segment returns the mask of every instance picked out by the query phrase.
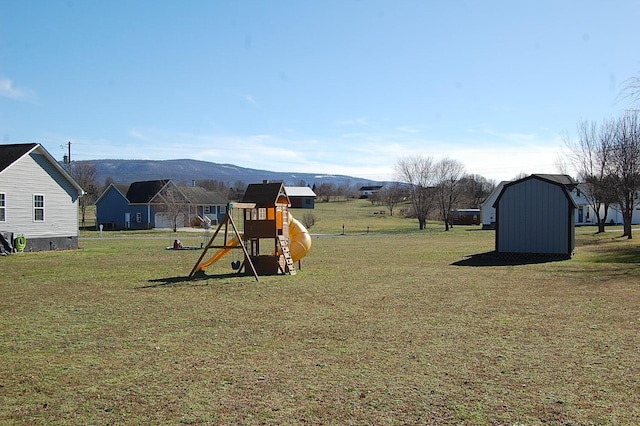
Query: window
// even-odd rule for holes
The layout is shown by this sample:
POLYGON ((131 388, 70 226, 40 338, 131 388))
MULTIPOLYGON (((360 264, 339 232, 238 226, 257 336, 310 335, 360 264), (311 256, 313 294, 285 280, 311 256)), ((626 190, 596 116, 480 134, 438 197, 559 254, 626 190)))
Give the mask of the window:
POLYGON ((136 212, 136 221, 137 223, 141 223, 142 221, 142 215, 139 211, 137 214, 136 212))
POLYGON ((204 214, 210 214, 211 212, 211 206, 204 206, 204 214))
POLYGON ((6 194, 2 193, 0 193, 0 222, 5 222, 6 220, 6 194))
POLYGON ((45 219, 45 204, 44 195, 36 194, 34 196, 34 221, 44 221, 45 219))

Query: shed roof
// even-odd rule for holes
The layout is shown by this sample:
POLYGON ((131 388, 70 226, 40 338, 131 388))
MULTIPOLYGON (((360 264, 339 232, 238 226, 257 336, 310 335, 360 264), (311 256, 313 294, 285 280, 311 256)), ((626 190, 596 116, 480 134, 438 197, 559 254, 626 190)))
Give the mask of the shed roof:
POLYGON ((536 176, 544 180, 555 182, 567 186, 571 189, 579 183, 570 176, 565 174, 534 174, 531 176, 536 176))
POLYGON ((290 197, 315 197, 316 195, 312 189, 306 186, 285 186, 285 190, 286 194, 290 197))
POLYGON ((552 174, 533 174, 529 176, 515 181, 505 183, 493 205, 496 209, 501 199, 507 189, 528 180, 535 179, 547 182, 547 183, 561 187, 570 204, 574 208, 578 208, 574 200, 570 193, 572 190, 578 183, 568 175, 552 174))

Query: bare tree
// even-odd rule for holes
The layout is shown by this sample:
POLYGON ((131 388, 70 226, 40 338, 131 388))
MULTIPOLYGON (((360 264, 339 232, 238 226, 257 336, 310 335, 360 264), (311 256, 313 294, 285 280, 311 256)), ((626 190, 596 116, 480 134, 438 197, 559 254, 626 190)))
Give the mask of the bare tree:
POLYGON ((399 180, 406 183, 410 201, 411 201, 414 215, 417 218, 420 230, 425 229, 430 212, 433 210, 435 204, 433 195, 435 179, 435 167, 432 157, 420 155, 415 155, 398 161, 395 166, 396 175, 399 180))
POLYGON ((462 192, 460 203, 462 208, 479 208, 482 202, 489 196, 496 186, 496 182, 479 175, 474 174, 470 174, 465 176, 460 180, 460 184, 462 192))
POLYGON ((637 201, 637 192, 640 188, 640 115, 636 111, 631 111, 617 120, 615 128, 615 135, 613 144, 611 148, 611 160, 608 166, 608 173, 615 185, 618 202, 622 210, 623 222, 623 235, 632 238, 632 217, 637 201))
POLYGON ((403 201, 407 196, 406 186, 396 182, 383 186, 380 190, 376 192, 372 198, 382 205, 386 206, 389 211, 390 216, 393 216, 393 212, 396 205, 403 201))
POLYGON ((306 229, 309 229, 316 224, 318 220, 316 216, 313 213, 309 212, 305 212, 302 217, 302 224, 304 225, 306 229))
POLYGON ((631 105, 634 105, 640 102, 640 76, 635 76, 626 80, 622 89, 618 95, 618 100, 625 102, 631 105))
POLYGON ((594 122, 584 121, 580 122, 577 129, 578 141, 572 141, 566 138, 565 143, 570 150, 571 161, 576 167, 579 180, 586 189, 582 194, 595 214, 598 227, 598 233, 603 233, 610 204, 616 201, 615 192, 613 186, 613 181, 608 174, 608 168, 611 160, 612 146, 614 139, 616 126, 614 120, 606 120, 600 127, 594 122))
POLYGON ((458 207, 458 203, 463 193, 463 188, 461 184, 461 179, 465 173, 465 166, 459 161, 448 158, 445 158, 436 163, 435 169, 436 179, 435 193, 440 211, 440 215, 445 225, 445 230, 449 231, 452 221, 452 216, 454 209, 458 207))
POLYGON ((228 197, 230 189, 228 185, 225 182, 213 179, 205 179, 196 181, 197 186, 204 188, 208 190, 217 192, 226 197, 228 197))
POLYGON ((85 195, 78 200, 81 214, 81 221, 83 229, 86 225, 86 210, 89 205, 93 205, 101 192, 101 188, 97 180, 97 169, 94 164, 86 162, 74 162, 71 169, 73 178, 85 192, 85 195))
POLYGON ((325 182, 316 186, 314 191, 319 198, 323 201, 328 202, 335 196, 337 190, 335 184, 326 182, 325 182))
POLYGON ((174 232, 177 232, 178 224, 181 218, 184 219, 190 212, 190 206, 188 201, 184 195, 175 184, 171 183, 160 192, 160 197, 156 202, 160 203, 159 210, 167 213, 171 221, 172 227, 174 232))
POLYGON ((242 199, 246 190, 247 186, 244 181, 238 180, 236 180, 230 189, 228 195, 229 199, 238 201, 242 199))

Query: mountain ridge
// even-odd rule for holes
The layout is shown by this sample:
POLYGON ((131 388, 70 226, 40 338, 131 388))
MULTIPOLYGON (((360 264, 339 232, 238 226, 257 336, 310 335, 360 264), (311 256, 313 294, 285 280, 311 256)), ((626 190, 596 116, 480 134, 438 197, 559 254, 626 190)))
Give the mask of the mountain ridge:
POLYGON ((155 160, 139 160, 102 159, 98 160, 85 160, 75 161, 76 164, 90 164, 96 167, 96 178, 99 183, 103 183, 110 179, 116 183, 129 183, 133 182, 163 179, 170 179, 177 183, 190 184, 199 180, 217 180, 232 185, 240 180, 246 184, 262 182, 263 180, 276 181, 282 181, 285 185, 296 186, 303 183, 310 186, 325 183, 332 183, 338 186, 343 185, 369 185, 383 182, 351 176, 301 172, 277 172, 258 169, 246 168, 226 163, 216 163, 199 160, 187 159, 155 160))

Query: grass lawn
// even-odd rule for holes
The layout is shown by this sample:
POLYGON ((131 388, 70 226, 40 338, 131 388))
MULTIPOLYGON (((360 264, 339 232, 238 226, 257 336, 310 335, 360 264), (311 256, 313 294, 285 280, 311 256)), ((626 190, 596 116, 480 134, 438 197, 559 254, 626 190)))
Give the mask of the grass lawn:
POLYGON ((578 228, 575 258, 559 262, 508 264, 472 261, 469 256, 493 250, 494 232, 459 226, 447 233, 436 223, 419 232, 415 221, 372 213, 381 207, 355 202, 317 204, 313 246, 297 276, 259 277, 233 275, 230 265, 234 254, 211 266, 203 279, 185 279, 201 252, 164 250, 176 236, 190 246, 204 240, 198 233, 143 232, 111 233, 82 232, 79 250, 31 253, 0 258, 0 424, 411 424, 636 424, 640 415, 640 244, 618 237, 619 231, 594 236, 592 228, 578 228))

